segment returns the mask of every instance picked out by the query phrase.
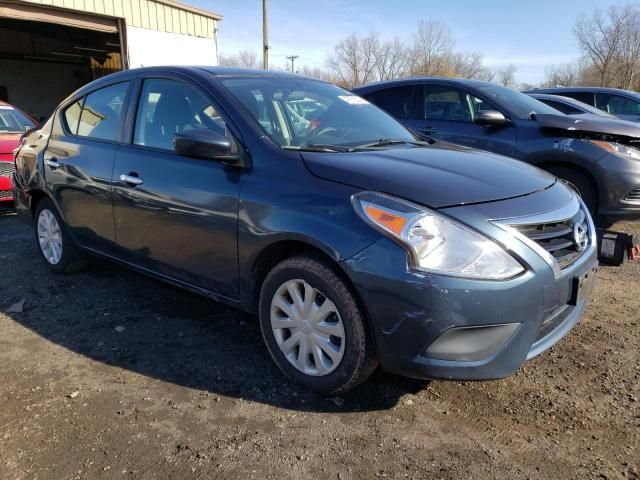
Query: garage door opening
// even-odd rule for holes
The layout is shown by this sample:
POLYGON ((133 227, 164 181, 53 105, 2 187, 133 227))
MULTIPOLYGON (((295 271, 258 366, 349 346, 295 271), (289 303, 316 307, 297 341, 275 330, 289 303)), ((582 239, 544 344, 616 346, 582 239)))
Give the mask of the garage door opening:
POLYGON ((32 11, 28 12, 30 18, 47 21, 37 21, 24 19, 12 12, 12 18, 6 18, 0 10, 0 92, 3 98, 25 111, 37 119, 45 119, 51 114, 57 104, 76 89, 95 79, 123 69, 126 65, 123 58, 122 38, 118 26, 118 20, 104 17, 93 17, 86 15, 77 15, 70 17, 68 13, 61 11, 62 18, 53 16, 45 9, 38 9, 46 15, 39 16, 32 11))

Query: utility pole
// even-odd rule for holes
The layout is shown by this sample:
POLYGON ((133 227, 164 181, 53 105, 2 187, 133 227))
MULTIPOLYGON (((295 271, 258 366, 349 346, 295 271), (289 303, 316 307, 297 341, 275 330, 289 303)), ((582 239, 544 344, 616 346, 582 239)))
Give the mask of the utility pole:
POLYGON ((291 72, 294 73, 295 73, 294 68, 294 60, 298 58, 300 56, 296 55, 290 55, 292 56, 287 56, 286 58, 291 61, 291 72))
POLYGON ((268 0, 262 0, 263 6, 263 69, 268 71, 269 65, 269 53, 268 30, 268 0))

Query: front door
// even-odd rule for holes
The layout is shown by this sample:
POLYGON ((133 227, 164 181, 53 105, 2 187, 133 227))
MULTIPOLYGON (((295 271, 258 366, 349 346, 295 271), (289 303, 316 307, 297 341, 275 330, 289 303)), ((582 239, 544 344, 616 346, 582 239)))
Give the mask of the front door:
POLYGON ((112 203, 111 179, 123 117, 122 107, 126 100, 129 82, 121 82, 97 90, 78 100, 57 113, 52 131, 44 156, 44 168, 46 185, 53 194, 76 241, 83 246, 107 252, 112 247, 115 238, 112 203))
POLYGON ((422 134, 430 136, 449 142, 513 157, 516 150, 516 128, 512 126, 488 127, 475 124, 473 120, 476 112, 482 110, 498 110, 493 105, 475 96, 463 89, 454 86, 435 84, 424 84, 422 95, 418 97, 418 118, 414 123, 415 130, 422 134))
POLYGON ((164 78, 152 78, 144 80, 139 98, 132 143, 121 147, 117 154, 113 174, 113 192, 116 239, 122 255, 134 264, 154 272, 233 299, 238 297, 237 232, 238 200, 242 170, 216 161, 178 156, 173 149, 173 135, 191 129, 211 129, 230 136, 217 107, 198 87, 177 80, 164 78))

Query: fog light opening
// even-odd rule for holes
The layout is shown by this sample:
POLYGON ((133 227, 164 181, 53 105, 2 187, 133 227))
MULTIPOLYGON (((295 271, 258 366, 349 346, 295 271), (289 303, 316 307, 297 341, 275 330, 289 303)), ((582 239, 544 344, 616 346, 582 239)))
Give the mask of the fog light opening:
POLYGON ((450 329, 442 334, 423 351, 422 355, 434 359, 454 361, 480 361, 489 358, 499 351, 511 338, 522 323, 506 323, 508 324, 489 325, 466 327, 458 327, 450 329))

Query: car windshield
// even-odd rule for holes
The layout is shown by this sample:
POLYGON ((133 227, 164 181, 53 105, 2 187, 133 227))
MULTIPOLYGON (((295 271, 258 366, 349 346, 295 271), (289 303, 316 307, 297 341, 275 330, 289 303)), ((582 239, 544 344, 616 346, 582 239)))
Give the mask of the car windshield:
POLYGON ((35 126, 34 122, 21 112, 8 105, 0 105, 0 132, 8 132, 12 133, 19 132, 23 132, 28 129, 35 126))
POLYGON ((521 119, 529 119, 532 113, 541 114, 558 114, 557 110, 527 95, 512 89, 498 85, 488 84, 482 84, 476 88, 487 97, 487 99, 504 106, 515 117, 521 119))
POLYGON ((291 148, 297 147, 301 148, 317 146, 352 147, 372 144, 384 140, 386 145, 390 144, 389 140, 413 142, 415 138, 408 130, 390 116, 360 97, 336 86, 323 82, 305 79, 270 77, 236 77, 223 80, 222 84, 246 109, 269 137, 279 146, 291 148))

